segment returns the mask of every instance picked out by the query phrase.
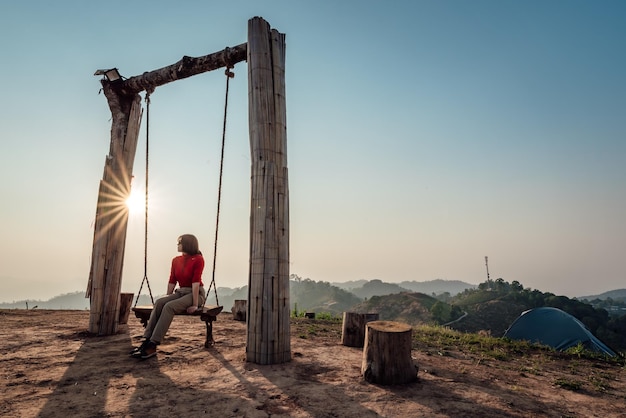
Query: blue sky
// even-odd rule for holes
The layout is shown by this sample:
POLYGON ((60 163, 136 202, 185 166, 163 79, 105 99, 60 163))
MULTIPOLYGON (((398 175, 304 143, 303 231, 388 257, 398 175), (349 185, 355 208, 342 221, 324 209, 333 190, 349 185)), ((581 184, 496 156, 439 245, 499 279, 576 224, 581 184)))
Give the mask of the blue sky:
MULTIPOLYGON (((448 279, 478 284, 486 279, 484 256, 489 256, 490 277, 522 282, 523 286, 573 297, 624 287, 626 234, 626 3, 619 1, 230 1, 115 1, 107 2, 23 0, 0 3, 0 135, 0 280, 4 287, 0 301, 43 298, 87 288, 97 191, 110 141, 110 113, 94 70, 116 66, 126 78, 175 63, 184 55, 202 56, 246 41, 248 18, 261 16, 287 37, 287 122, 290 193, 291 272, 311 280, 334 282, 374 278, 389 281, 448 279)), ((154 292, 163 294, 178 234, 196 233, 210 267, 212 259, 225 77, 220 70, 159 87, 152 96, 150 124, 150 192, 148 274, 154 292)), ((250 170, 247 122, 247 65, 239 63, 230 90, 222 208, 216 277, 218 286, 237 287, 247 284, 250 170)), ((143 274, 143 212, 130 215, 122 290, 137 293, 143 274)), ((142 127, 135 166, 134 189, 143 194, 145 133, 142 127)))

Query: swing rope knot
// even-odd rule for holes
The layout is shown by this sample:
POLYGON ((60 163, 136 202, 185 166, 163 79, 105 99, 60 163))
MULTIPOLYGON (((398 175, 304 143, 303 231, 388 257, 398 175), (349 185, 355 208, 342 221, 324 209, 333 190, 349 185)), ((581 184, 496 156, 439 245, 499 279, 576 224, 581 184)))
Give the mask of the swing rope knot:
POLYGON ((234 78, 235 75, 234 72, 230 71, 234 66, 232 63, 231 57, 232 53, 230 48, 226 47, 223 52, 222 59, 223 62, 226 68, 225 73, 225 75, 229 78, 234 78))
POLYGON ((145 90, 145 97, 144 99, 146 103, 149 103, 150 101, 150 96, 155 90, 155 88, 153 87, 147 87, 145 90))

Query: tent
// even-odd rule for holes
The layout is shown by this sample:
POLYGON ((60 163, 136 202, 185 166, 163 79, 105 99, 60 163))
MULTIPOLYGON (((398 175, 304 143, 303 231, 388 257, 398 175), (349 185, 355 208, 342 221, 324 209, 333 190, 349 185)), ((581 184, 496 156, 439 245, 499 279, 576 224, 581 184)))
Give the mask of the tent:
POLYGON ((551 307, 541 307, 523 312, 511 325, 505 332, 504 337, 516 340, 526 340, 534 343, 538 343, 552 347, 559 351, 563 351, 580 343, 588 350, 600 352, 612 356, 616 356, 615 352, 608 347, 592 334, 583 323, 571 315, 559 309, 551 307))

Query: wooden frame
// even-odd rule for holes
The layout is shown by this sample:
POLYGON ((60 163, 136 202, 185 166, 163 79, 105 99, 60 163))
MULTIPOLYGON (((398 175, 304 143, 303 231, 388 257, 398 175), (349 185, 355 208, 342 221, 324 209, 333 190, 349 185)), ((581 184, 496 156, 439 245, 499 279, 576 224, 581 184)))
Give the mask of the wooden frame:
POLYGON ((262 18, 256 17, 248 20, 248 42, 201 57, 184 57, 177 63, 127 79, 110 80, 106 77, 101 81, 112 115, 110 151, 105 160, 104 172, 98 194, 91 265, 86 296, 90 298, 89 331, 99 335, 109 335, 117 333, 128 211, 124 203, 129 193, 142 113, 140 92, 145 91, 151 93, 156 87, 198 74, 248 61, 249 101, 249 129, 251 153, 251 196, 248 319, 247 360, 262 364, 280 363, 290 360, 289 303, 289 205, 286 142, 285 57, 285 36, 274 29, 262 18))

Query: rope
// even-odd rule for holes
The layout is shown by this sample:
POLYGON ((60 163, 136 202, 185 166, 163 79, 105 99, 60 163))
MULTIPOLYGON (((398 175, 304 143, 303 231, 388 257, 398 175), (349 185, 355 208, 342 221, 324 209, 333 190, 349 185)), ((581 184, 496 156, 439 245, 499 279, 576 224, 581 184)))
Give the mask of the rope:
POLYGON ((150 106, 150 95, 153 90, 146 90, 145 100, 146 104, 146 143, 145 166, 145 189, 144 234, 144 276, 135 302, 135 306, 137 305, 143 286, 144 282, 146 283, 150 296, 152 304, 154 305, 154 299, 151 290, 147 274, 148 244, 148 221, 149 185, 149 128, 150 106))
MULTIPOLYGON (((219 303, 215 280, 217 249, 219 230, 219 223, 221 203, 221 194, 223 174, 225 141, 226 134, 229 85, 230 78, 234 78, 234 73, 229 69, 234 68, 230 63, 226 62, 226 68, 225 72, 226 78, 226 86, 221 151, 218 191, 217 208, 215 234, 213 254, 212 279, 209 288, 209 292, 213 286, 217 306, 219 303)), ((147 285, 152 303, 154 306, 154 299, 151 290, 147 274, 148 242, 148 230, 149 174, 149 127, 150 105, 150 95, 154 89, 146 90, 145 100, 146 104, 146 149, 145 172, 145 206, 144 229, 144 275, 134 306, 137 305, 144 283, 147 285)), ((207 297, 204 302, 206 306, 207 297)))
MULTIPOLYGON (((234 77, 234 73, 229 70, 234 67, 227 63, 225 72, 226 78, 225 103, 224 107, 223 130, 222 135, 221 152, 220 165, 218 189, 217 209, 215 233, 213 257, 212 276, 211 284, 209 286, 209 293, 212 286, 215 294, 216 303, 219 307, 219 303, 215 281, 218 237, 220 213, 221 201, 221 194, 223 173, 225 141, 227 121, 228 98, 229 92, 229 80, 234 77)), ((206 298, 205 303, 206 305, 206 298)))

